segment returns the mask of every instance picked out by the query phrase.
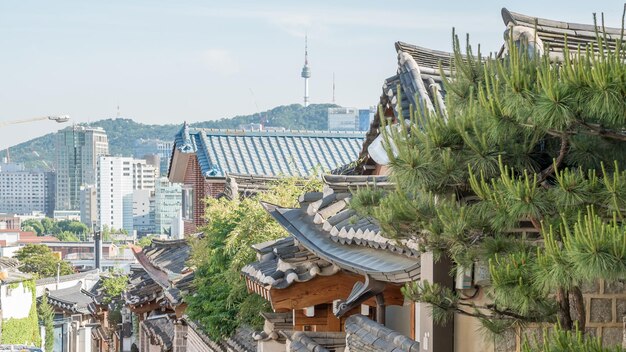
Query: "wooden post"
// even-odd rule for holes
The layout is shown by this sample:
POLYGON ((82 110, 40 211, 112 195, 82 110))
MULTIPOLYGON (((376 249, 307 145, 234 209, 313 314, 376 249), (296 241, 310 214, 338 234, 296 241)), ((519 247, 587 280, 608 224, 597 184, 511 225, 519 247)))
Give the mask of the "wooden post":
POLYGON ((379 324, 384 325, 385 325, 386 317, 385 318, 386 308, 383 293, 380 293, 375 296, 376 300, 376 320, 379 324))

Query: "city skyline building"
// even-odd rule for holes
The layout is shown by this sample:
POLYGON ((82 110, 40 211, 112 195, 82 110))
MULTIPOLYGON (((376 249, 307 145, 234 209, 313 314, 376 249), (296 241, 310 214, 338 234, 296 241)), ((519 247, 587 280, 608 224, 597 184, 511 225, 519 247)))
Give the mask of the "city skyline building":
POLYGON ((80 205, 81 222, 86 225, 91 229, 97 222, 97 218, 98 214, 97 210, 97 190, 96 185, 85 185, 81 186, 80 205))
POLYGON ((79 125, 76 125, 57 131, 55 145, 56 149, 56 189, 55 210, 80 210, 80 187, 89 184, 95 184, 95 173, 98 157, 109 154, 108 138, 104 129, 88 127, 79 125))
POLYGON ((133 184, 132 157, 122 157, 102 156, 98 159, 97 172, 97 198, 98 220, 97 225, 101 229, 107 226, 111 229, 123 229, 130 233, 133 231, 133 184))
POLYGON ((40 212, 52 217, 54 212, 55 182, 55 172, 39 170, 27 170, 22 163, 10 163, 4 162, 0 164, 0 213, 29 214, 40 212))
POLYGON ((98 161, 97 172, 97 222, 99 229, 106 225, 110 228, 126 230, 130 234, 137 230, 145 233, 145 229, 154 227, 150 222, 149 199, 154 193, 157 169, 145 160, 130 157, 110 156, 101 156, 98 161), (135 227, 135 218, 138 222, 135 227), (144 192, 135 192, 140 190, 144 192))
POLYGON ((167 177, 160 177, 156 184, 154 202, 154 233, 158 234, 171 233, 174 221, 176 221, 182 208, 182 188, 180 184, 174 184, 170 182, 167 177))
POLYGON ((160 175, 166 175, 169 167, 169 163, 174 141, 167 141, 156 139, 145 139, 141 138, 134 142, 133 151, 134 158, 144 158, 149 155, 158 155, 160 158, 160 175))

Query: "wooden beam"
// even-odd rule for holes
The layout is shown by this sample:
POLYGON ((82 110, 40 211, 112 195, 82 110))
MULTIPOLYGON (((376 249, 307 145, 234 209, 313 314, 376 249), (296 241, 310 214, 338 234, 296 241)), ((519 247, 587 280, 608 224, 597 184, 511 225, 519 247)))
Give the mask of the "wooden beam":
POLYGON ((275 311, 282 309, 299 309, 316 305, 330 303, 334 300, 339 299, 346 299, 349 295, 354 285, 358 281, 362 281, 362 277, 341 272, 331 276, 319 276, 307 282, 295 283, 284 289, 270 289, 270 302, 275 311))
MULTIPOLYGON (((355 283, 364 281, 364 277, 359 275, 348 273, 343 271, 331 276, 319 276, 307 282, 294 283, 290 286, 284 289, 270 289, 268 300, 271 304, 274 311, 278 311, 304 308, 321 304, 332 303, 332 301, 339 299, 345 300, 350 294, 355 283)), ((403 305, 404 301, 404 297, 400 290, 401 286, 388 283, 383 294, 387 305, 403 305)), ((363 303, 373 307, 377 307, 374 298, 370 298, 363 303)))

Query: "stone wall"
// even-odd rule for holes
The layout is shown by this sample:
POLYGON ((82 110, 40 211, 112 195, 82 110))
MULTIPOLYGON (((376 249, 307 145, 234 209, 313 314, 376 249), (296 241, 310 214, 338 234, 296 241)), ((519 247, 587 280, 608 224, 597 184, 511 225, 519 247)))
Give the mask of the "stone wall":
MULTIPOLYGON (((626 280, 621 280, 610 283, 600 279, 598 282, 588 285, 582 287, 586 310, 586 333, 592 336, 600 336, 604 346, 621 346, 624 338, 624 317, 626 317, 626 280)), ((496 343, 496 351, 501 352, 516 352, 520 351, 520 345, 524 337, 534 341, 535 339, 541 341, 543 337, 543 332, 544 328, 540 326, 530 326, 520 334, 511 333, 503 337, 500 341, 496 343)))

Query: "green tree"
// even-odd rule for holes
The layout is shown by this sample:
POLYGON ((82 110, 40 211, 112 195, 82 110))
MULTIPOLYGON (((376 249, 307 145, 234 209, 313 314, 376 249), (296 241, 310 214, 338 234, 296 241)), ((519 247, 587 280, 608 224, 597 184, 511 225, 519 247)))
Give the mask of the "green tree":
POLYGON ((77 235, 89 233, 89 228, 84 224, 78 221, 66 220, 61 220, 56 223, 56 227, 57 227, 59 232, 70 232, 77 235))
POLYGON ((27 220, 26 220, 21 223, 21 227, 23 231, 27 231, 31 230, 35 232, 38 236, 43 236, 44 234, 44 228, 40 221, 39 221, 35 219, 29 219, 27 220))
POLYGON ((52 351, 54 343, 54 309, 49 305, 48 300, 47 294, 44 294, 41 298, 40 302, 38 306, 38 311, 39 323, 44 327, 45 333, 45 339, 44 343, 45 351, 52 351))
POLYGON ((321 185, 320 180, 310 179, 305 181, 289 178, 277 182, 266 192, 255 197, 242 200, 207 199, 206 217, 209 223, 203 230, 205 235, 203 239, 197 239, 191 242, 192 250, 190 264, 195 267, 194 288, 192 294, 186 296, 185 300, 188 304, 187 313, 191 318, 199 322, 211 337, 218 340, 230 335, 242 324, 257 326, 262 324, 258 313, 269 309, 267 302, 257 295, 247 294, 245 283, 240 276, 241 268, 255 259, 255 252, 250 248, 253 244, 288 236, 287 232, 268 215, 258 201, 261 200, 284 206, 296 206, 298 197, 303 192, 320 189, 321 185))
POLYGON ((151 245, 153 237, 154 238, 156 237, 154 236, 143 236, 145 237, 141 237, 137 242, 137 246, 142 247, 142 248, 151 245))
POLYGON ((41 220, 41 225, 43 226, 44 230, 44 234, 56 234, 58 230, 55 225, 56 224, 54 220, 46 217, 41 220))
POLYGON ((530 322, 549 323, 558 322, 563 330, 585 329, 585 305, 580 286, 601 279, 609 281, 626 278, 626 172, 622 171, 626 165, 626 68, 622 46, 607 51, 601 33, 597 44, 601 51, 597 55, 588 47, 578 52, 565 52, 563 62, 551 62, 547 56, 528 55, 528 48, 511 43, 509 55, 501 59, 483 58, 468 47, 462 59, 459 42, 455 39, 454 80, 445 82, 447 115, 441 112, 425 112, 419 108, 407 112, 412 120, 409 128, 391 129, 385 135, 392 177, 397 186, 395 191, 384 194, 374 189, 361 190, 352 200, 352 208, 377 219, 388 236, 416 239, 424 251, 451 258, 459 270, 482 264, 488 265, 492 284, 485 290, 491 302, 480 306, 450 288, 428 282, 408 284, 404 289, 405 295, 414 300, 431 303, 433 318, 445 322, 458 313, 478 318, 487 331, 498 334, 510 328, 521 327, 530 322))
POLYGON ((22 272, 31 273, 40 278, 51 277, 55 276, 57 273, 57 268, 60 267, 60 274, 63 275, 72 274, 74 271, 69 263, 58 259, 48 247, 44 245, 34 244, 29 244, 19 249, 15 254, 15 258, 20 261, 20 266, 19 268, 22 272))
POLYGON ((103 297, 102 301, 104 304, 108 304, 119 298, 126 288, 128 283, 128 277, 120 273, 112 273, 112 275, 103 279, 102 280, 103 297))
POLYGON ((80 240, 75 233, 68 231, 63 231, 54 237, 57 237, 60 241, 65 242, 79 242, 80 240))

